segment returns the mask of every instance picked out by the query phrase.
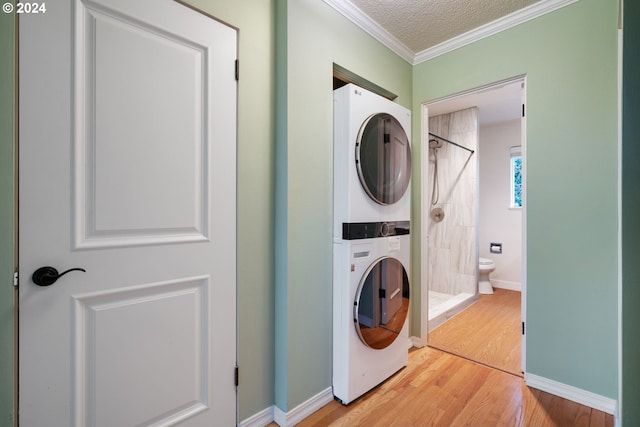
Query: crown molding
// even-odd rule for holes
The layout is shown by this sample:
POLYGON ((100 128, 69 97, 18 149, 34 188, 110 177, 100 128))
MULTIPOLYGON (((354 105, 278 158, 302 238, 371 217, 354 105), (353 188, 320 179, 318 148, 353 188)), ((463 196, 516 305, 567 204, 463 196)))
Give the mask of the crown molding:
POLYGON ((368 16, 348 0, 324 0, 325 3, 332 7, 363 30, 399 56, 403 59, 411 64, 414 62, 415 53, 368 16))
POLYGON ((421 63, 464 46, 493 35, 544 15, 576 2, 580 0, 544 0, 524 8, 461 35, 448 40, 435 46, 417 53, 414 58, 413 65, 421 63))
POLYGON ((325 3, 332 7, 352 22, 399 56, 411 64, 416 65, 477 41, 544 15, 576 2, 580 0, 544 0, 512 13, 494 21, 420 52, 415 53, 405 45, 365 14, 348 0, 324 0, 325 3))

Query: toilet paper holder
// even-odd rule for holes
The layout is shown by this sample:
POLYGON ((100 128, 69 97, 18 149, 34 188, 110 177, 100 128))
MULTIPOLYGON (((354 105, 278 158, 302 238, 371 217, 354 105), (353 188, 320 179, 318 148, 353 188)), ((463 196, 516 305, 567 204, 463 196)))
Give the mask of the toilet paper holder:
POLYGON ((493 253, 501 254, 502 252, 502 243, 497 243, 491 242, 490 245, 490 252, 493 253))

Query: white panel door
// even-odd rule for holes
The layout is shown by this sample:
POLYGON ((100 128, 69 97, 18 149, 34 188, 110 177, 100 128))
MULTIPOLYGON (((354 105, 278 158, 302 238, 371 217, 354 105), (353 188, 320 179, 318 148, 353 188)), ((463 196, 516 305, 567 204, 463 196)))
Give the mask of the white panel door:
POLYGON ((126 426, 143 425, 228 426, 236 424, 236 395, 234 381, 236 355, 236 96, 235 63, 237 56, 237 31, 172 0, 56 0, 42 15, 21 15, 19 40, 20 78, 20 176, 19 405, 21 426, 126 426), (78 267, 47 287, 35 285, 32 274, 45 265, 61 272, 78 267))

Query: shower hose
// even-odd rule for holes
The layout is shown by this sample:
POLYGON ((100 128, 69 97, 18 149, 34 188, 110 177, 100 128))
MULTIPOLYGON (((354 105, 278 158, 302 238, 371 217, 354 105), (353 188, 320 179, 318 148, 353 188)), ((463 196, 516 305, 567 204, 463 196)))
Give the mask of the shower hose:
POLYGON ((438 171, 438 167, 437 148, 433 147, 435 148, 432 148, 434 153, 434 176, 433 183, 431 200, 432 200, 431 204, 435 206, 438 202, 439 198, 438 171))

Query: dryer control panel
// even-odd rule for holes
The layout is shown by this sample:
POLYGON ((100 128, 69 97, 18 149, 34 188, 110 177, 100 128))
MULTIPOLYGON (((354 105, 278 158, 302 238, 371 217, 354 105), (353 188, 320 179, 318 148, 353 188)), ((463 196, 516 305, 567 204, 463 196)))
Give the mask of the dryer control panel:
POLYGON ((377 222, 355 223, 343 223, 343 228, 342 239, 347 240, 353 240, 373 238, 402 235, 407 235, 410 231, 410 221, 397 221, 395 222, 377 222))

